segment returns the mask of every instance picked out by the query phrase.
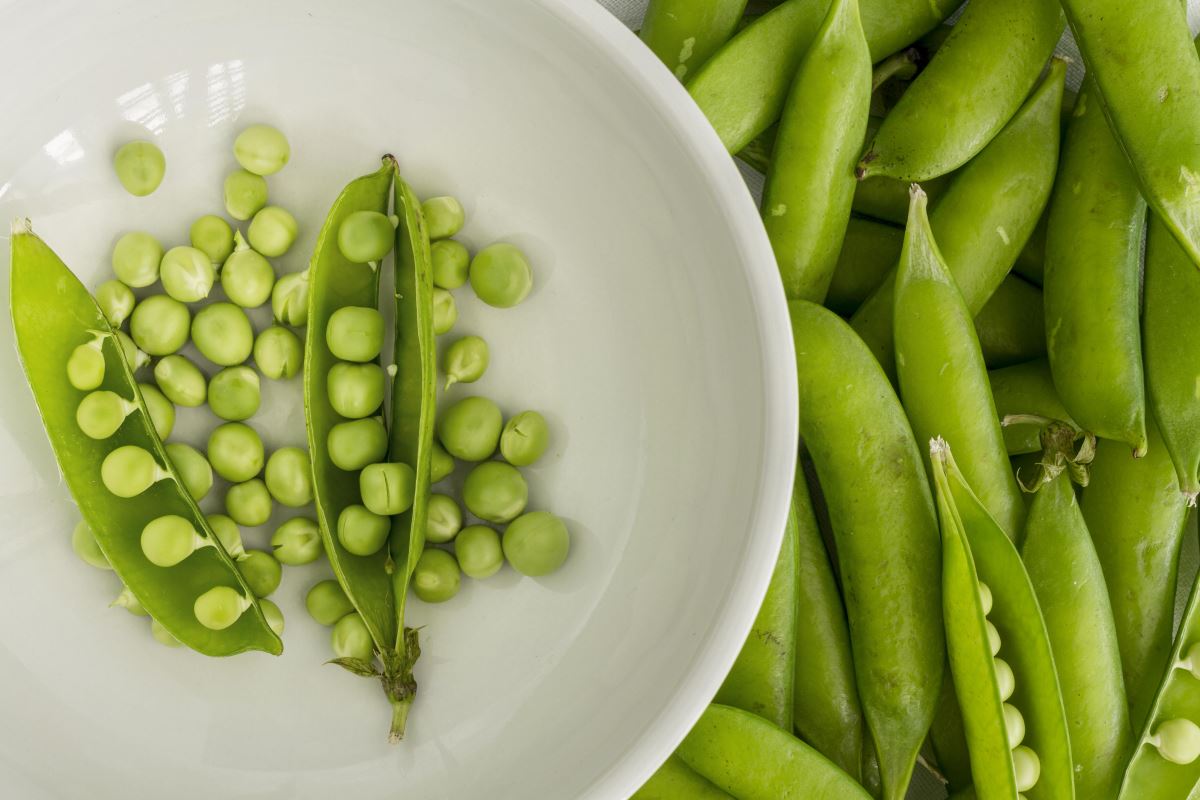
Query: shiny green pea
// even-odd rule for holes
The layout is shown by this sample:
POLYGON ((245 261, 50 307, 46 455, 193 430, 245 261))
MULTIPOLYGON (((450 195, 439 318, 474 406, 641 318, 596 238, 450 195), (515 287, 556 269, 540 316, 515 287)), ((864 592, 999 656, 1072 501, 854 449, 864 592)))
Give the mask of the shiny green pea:
POLYGON ((259 474, 263 466, 265 458, 264 448, 260 437, 253 429, 243 423, 232 422, 217 426, 210 435, 207 445, 208 458, 216 472, 222 477, 232 482, 244 482, 259 474))
POLYGON ((326 626, 332 626, 339 620, 354 611, 354 606, 336 580, 326 579, 313 585, 306 595, 305 602, 306 608, 310 616, 319 624, 326 626))
POLYGON ((89 393, 80 403, 76 412, 76 421, 81 431, 90 438, 100 440, 107 439, 119 430, 127 416, 137 410, 137 405, 110 391, 99 390, 89 393))
POLYGON ((495 451, 499 441, 503 424, 503 416, 497 405, 490 400, 480 397, 468 397, 452 405, 439 416, 437 428, 439 439, 447 452, 456 458, 466 461, 481 461, 490 457, 495 451))
POLYGON ((102 338, 98 336, 91 341, 76 347, 68 359, 66 368, 68 380, 72 386, 81 391, 90 391, 100 386, 103 382, 106 368, 102 348, 102 338))
POLYGON ((203 499, 211 490, 214 481, 212 468, 207 459, 195 448, 185 443, 174 442, 166 445, 165 449, 168 457, 174 466, 190 496, 197 502, 203 499))
POLYGON ((377 211, 361 210, 350 213, 343 221, 339 228, 337 241, 339 249, 344 257, 353 263, 370 265, 377 269, 378 263, 393 247, 395 236, 395 229, 399 221, 398 217, 389 217, 377 211))
POLYGON ((186 303, 197 302, 207 297, 211 291, 215 280, 215 271, 212 261, 208 255, 199 249, 188 246, 179 246, 169 250, 164 254, 160 267, 160 276, 164 289, 169 296, 186 303))
POLYGON ((120 328, 131 313, 136 303, 136 299, 130 288, 119 280, 107 280, 96 289, 95 298, 105 317, 114 328, 120 328))
POLYGON ((447 453, 440 443, 434 441, 433 446, 431 460, 431 483, 437 483, 449 476, 453 472, 455 465, 454 458, 447 453))
POLYGON ((139 383, 138 387, 156 433, 161 440, 166 440, 173 430, 175 421, 175 407, 154 385, 146 383, 139 383))
POLYGON ((232 228, 225 220, 220 217, 211 214, 202 216, 193 223, 189 231, 189 240, 192 247, 204 253, 215 267, 222 265, 233 251, 234 245, 234 232, 232 228))
POLYGON ((374 644, 366 625, 358 613, 352 612, 342 617, 334 624, 331 634, 331 648, 337 658, 350 658, 368 662, 372 660, 374 652, 374 644))
POLYGON ((469 279, 472 287, 478 297, 489 305, 500 308, 509 308, 517 305, 527 297, 533 286, 532 272, 528 262, 521 250, 512 244, 498 243, 484 248, 472 260, 469 271, 469 279))
POLYGON ((247 230, 247 238, 254 250, 269 258, 281 257, 290 249, 298 234, 298 225, 293 215, 281 207, 268 205, 255 214, 247 230))
POLYGON ((252 600, 231 587, 217 586, 206 591, 197 598, 194 604, 194 616, 203 626, 212 630, 223 630, 234 624, 246 610, 252 606, 252 600))
POLYGON ((137 347, 131 337, 123 331, 118 330, 115 335, 120 344, 123 357, 131 370, 135 372, 142 367, 148 364, 151 360, 149 355, 137 347))
POLYGON ((1156 727, 1147 740, 1150 745, 1156 748, 1161 756, 1167 761, 1173 764, 1188 765, 1200 758, 1200 727, 1190 720, 1181 718, 1164 721, 1156 727))
POLYGON ((303 347, 298 337, 291 331, 276 324, 264 330, 254 342, 253 352, 255 362, 262 374, 273 380, 282 380, 294 377, 301 368, 303 360, 303 347))
POLYGON ((466 478, 463 489, 462 498, 469 511, 481 519, 495 523, 505 523, 514 519, 524 510, 528 500, 528 486, 519 470, 509 464, 498 461, 486 461, 473 468, 466 478))
POLYGON ((249 367, 243 365, 224 368, 212 377, 208 387, 208 403, 214 414, 220 418, 229 421, 240 421, 248 419, 256 413, 260 405, 261 399, 260 380, 257 372, 249 367))
POLYGON ((471 383, 480 379, 488 367, 489 361, 489 349, 486 341, 477 336, 466 336, 456 341, 447 348, 443 357, 443 370, 446 376, 445 388, 448 389, 456 383, 471 383))
POLYGON ((235 560, 240 560, 245 557, 245 551, 238 526, 229 516, 221 514, 211 514, 206 516, 206 521, 227 554, 235 560))
POLYGON ((122 498, 132 498, 142 493, 157 481, 170 477, 170 473, 161 468, 149 451, 135 445, 125 445, 114 450, 107 455, 101 465, 101 481, 112 494, 122 498))
POLYGON ((248 527, 254 527, 267 523, 273 508, 273 500, 263 481, 257 477, 235 484, 228 489, 225 500, 226 512, 237 524, 248 527))
POLYGON ((186 518, 175 515, 164 515, 154 519, 143 528, 140 539, 141 550, 147 559, 154 565, 165 568, 176 566, 198 550, 211 544, 200 535, 186 518))
POLYGON ((433 293, 432 299, 433 309, 433 330, 436 335, 442 335, 448 333, 454 326, 458 317, 457 307, 452 294, 444 289, 436 288, 433 293))
POLYGON ((281 582, 282 568, 276 558, 269 553, 259 550, 247 550, 244 558, 237 561, 237 566, 247 584, 257 598, 264 598, 270 595, 277 589, 281 582))
POLYGON ((427 502, 426 541, 434 543, 445 543, 453 540, 462 527, 462 513, 457 503, 450 496, 443 494, 432 494, 427 502))
POLYGON ((249 220, 267 204, 268 192, 266 181, 260 176, 243 169, 233 171, 227 176, 224 183, 224 202, 227 213, 236 220, 242 221, 249 220))
POLYGON ((253 328, 245 312, 233 303, 225 302, 216 302, 205 307, 197 313, 191 327, 191 336, 197 348, 207 359, 220 366, 232 366, 244 363, 249 356, 254 344, 253 328))
POLYGON ((203 374, 193 363, 184 356, 176 354, 163 357, 155 366, 154 374, 157 385, 170 401, 176 405, 187 407, 198 407, 204 404, 207 397, 207 383, 203 374))
POLYGON ((99 569, 111 570, 112 568, 107 558, 100 549, 93 532, 89 525, 84 520, 80 520, 73 529, 71 540, 72 548, 79 558, 90 565, 99 569))
POLYGON ((387 517, 376 514, 361 505, 351 505, 342 510, 337 522, 337 538, 344 548, 353 555, 368 556, 378 552, 386 542, 390 529, 390 521, 387 517))
POLYGON ((503 566, 504 558, 500 535, 490 527, 479 525, 472 525, 462 529, 455 539, 454 548, 456 559, 463 573, 475 579, 484 579, 496 573, 503 566))
POLYGON ((115 275, 124 284, 133 288, 142 288, 152 284, 159 279, 159 267, 165 252, 156 238, 145 232, 130 232, 121 236, 116 242, 111 257, 111 264, 115 275))
POLYGON ((461 204, 456 198, 449 196, 441 196, 428 199, 422 203, 421 210, 428 234, 431 240, 445 239, 456 235, 462 228, 465 222, 465 212, 461 204))
MULTIPOLYGON (((223 266, 221 274, 221 285, 232 302, 244 308, 256 308, 264 304, 271 296, 275 282, 275 273, 271 264, 261 253, 250 247, 239 232, 234 235, 235 249, 223 266)), ((263 209, 255 219, 266 213, 270 209, 263 209)))
POLYGON ((381 351, 383 340, 384 325, 381 313, 375 308, 345 306, 333 312, 327 324, 326 335, 327 345, 334 356, 345 361, 360 362, 367 362, 376 358, 381 351))
POLYGON ((566 526, 559 518, 547 512, 539 511, 525 514, 512 522, 504 532, 502 542, 505 557, 516 570, 526 576, 535 577, 545 575, 555 571, 564 563, 569 553, 570 539, 566 526))
POLYGON ((143 140, 135 140, 122 145, 115 153, 113 163, 115 172, 122 186, 132 195, 139 197, 147 196, 156 190, 164 178, 166 166, 164 154, 154 143, 143 140))
POLYGON ((537 411, 524 411, 509 419, 501 433, 499 445, 501 453, 505 460, 515 466, 527 466, 536 462, 544 453, 548 446, 549 438, 549 430, 545 418, 537 411))
POLYGON ((165 356, 176 352, 187 342, 191 315, 187 307, 181 302, 166 295, 153 295, 142 300, 133 310, 130 322, 130 333, 138 348, 152 356, 165 356))
POLYGON ((466 247, 456 240, 446 239, 433 242, 431 248, 432 279, 435 286, 448 290, 457 289, 466 284, 469 271, 470 255, 466 247))
POLYGON ((312 469, 308 452, 304 448, 294 447, 282 447, 272 453, 265 466, 264 477, 266 486, 272 496, 283 505, 293 507, 301 507, 313 501, 313 488, 312 469))
POLYGON ((265 176, 275 174, 287 164, 290 157, 290 145, 285 135, 275 127, 263 124, 254 124, 241 131, 236 138, 233 146, 235 158, 244 169, 256 175, 265 176))
POLYGON ((301 272, 285 274, 277 280, 272 290, 271 297, 272 310, 275 321, 283 325, 297 327, 306 325, 308 318, 309 274, 307 269, 301 272))
POLYGON ((284 565, 302 565, 312 563, 320 557, 323 549, 319 527, 315 520, 307 517, 295 517, 288 520, 278 527, 272 536, 270 542, 276 559, 284 565))
POLYGON ((359 470, 368 465, 382 460, 387 452, 388 441, 386 431, 382 422, 377 418, 372 417, 339 423, 331 427, 327 440, 329 459, 340 469, 350 471, 359 470))
POLYGON ((267 599, 259 599, 259 604, 268 625, 277 636, 282 636, 284 629, 284 618, 282 612, 275 603, 267 599))
POLYGON ((412 586, 418 598, 427 603, 441 603, 452 599, 459 591, 461 584, 461 570, 453 555, 437 548, 429 548, 423 552, 417 563, 412 576, 412 586))
POLYGON ((339 362, 330 368, 327 379, 327 392, 331 406, 340 415, 349 419, 359 419, 369 416, 379 408, 383 401, 386 385, 384 370, 377 363, 361 363, 339 362))
POLYGON ((377 463, 367 465, 360 474, 359 479, 360 494, 364 505, 373 513, 380 515, 395 515, 407 511, 414 503, 415 483, 415 473, 410 465, 402 463, 377 463))

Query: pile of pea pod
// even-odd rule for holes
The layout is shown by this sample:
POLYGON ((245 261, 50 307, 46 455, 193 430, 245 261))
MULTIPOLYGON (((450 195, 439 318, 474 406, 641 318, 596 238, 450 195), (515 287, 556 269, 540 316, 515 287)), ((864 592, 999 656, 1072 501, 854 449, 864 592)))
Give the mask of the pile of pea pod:
POLYGON ((800 465, 783 546, 763 607, 729 676, 677 751, 634 796, 641 799, 903 798, 937 780, 952 798, 1186 800, 1200 781, 1200 592, 1178 559, 1200 483, 1200 62, 1181 0, 651 0, 639 35, 691 93, 729 152, 766 176, 760 210, 789 303, 799 381, 800 465), (1085 75, 1077 92, 1066 87, 1067 63, 1053 55, 1066 30, 1080 47, 1085 75), (1176 610, 1177 591, 1191 588, 1185 608, 1176 610))

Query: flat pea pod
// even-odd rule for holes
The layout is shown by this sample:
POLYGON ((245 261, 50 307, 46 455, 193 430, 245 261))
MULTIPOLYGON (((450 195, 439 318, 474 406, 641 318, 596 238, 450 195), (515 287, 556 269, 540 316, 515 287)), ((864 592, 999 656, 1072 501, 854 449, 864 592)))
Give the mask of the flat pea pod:
POLYGON ((688 767, 677 755, 672 755, 631 798, 631 800, 732 800, 732 796, 717 787, 688 767))
POLYGON ((639 36, 680 81, 684 79, 731 37, 745 10, 747 0, 651 0, 647 6, 639 36))
POLYGON ((1171 651, 1178 566, 1188 508, 1179 487, 1174 468, 1152 417, 1147 424, 1149 448, 1145 457, 1133 458, 1122 443, 1099 440, 1088 486, 1084 489, 1080 505, 1099 559, 1113 606, 1115 626, 1133 728, 1141 728, 1171 651))
MULTIPOLYGON (((1059 148, 1060 111, 1065 75, 1065 62, 1055 60, 1041 86, 1035 91, 1001 133, 961 171, 930 215, 931 229, 958 288, 972 314, 977 314, 1010 270, 1014 260, 1034 228, 1048 199, 1056 170, 1059 148)), ((889 375, 894 374, 893 329, 893 277, 889 277, 853 316, 851 323, 889 375)))
POLYGON ((1066 23, 1056 0, 971 0, 932 59, 886 118, 859 166, 860 177, 879 175, 910 181, 921 181, 949 173, 977 155, 1004 127, 1021 106, 1054 51, 1066 23))
POLYGON ((867 723, 879 755, 885 799, 903 798, 916 758, 934 714, 944 663, 944 645, 940 619, 940 554, 932 499, 916 443, 898 398, 871 353, 842 319, 807 300, 788 303, 797 357, 800 432, 813 461, 828 507, 837 549, 859 693, 867 723), (872 431, 869 439, 862 436, 865 427, 872 431))
POLYGON ((926 442, 938 436, 958 451, 972 454, 963 467, 968 482, 1010 538, 1018 542, 1025 518, 1025 504, 1010 467, 982 355, 969 310, 953 280, 930 229, 924 192, 914 184, 908 225, 894 289, 894 339, 901 400, 918 441, 926 442))
MULTIPOLYGON (((779 118, 790 86, 800 63, 817 33, 830 5, 826 0, 788 0, 756 21, 730 40, 699 69, 686 84, 690 93, 715 129, 730 153, 738 152, 779 118)), ((959 5, 955 0, 863 0, 860 11, 864 32, 873 62, 903 48, 937 25, 959 5)))
MULTIPOLYGON (((989 379, 998 417, 1001 421, 1015 415, 1054 419, 1074 424, 1058 396, 1054 386, 1048 362, 1043 358, 991 371, 989 379)), ((1017 419, 1003 425, 1003 432, 1006 448, 1010 456, 1041 452, 1041 425, 1017 419)))
POLYGON ((1141 0, 1135 4, 1116 0, 1064 0, 1062 5, 1075 38, 1101 96, 1106 115, 1138 179, 1142 193, 1195 264, 1200 265, 1200 216, 1196 212, 1195 196, 1200 178, 1200 141, 1194 133, 1200 126, 1200 61, 1190 35, 1185 7, 1177 0, 1141 0))
POLYGON ((989 299, 975 316, 974 324, 985 362, 990 370, 1044 357, 1047 351, 1044 318, 1043 295, 1039 288, 1014 274, 1010 274, 1003 280, 989 299))
POLYGON ((788 298, 823 302, 837 262, 838 254, 846 230, 855 183, 853 169, 869 112, 871 89, 871 65, 856 0, 833 0, 823 23, 801 61, 786 101, 765 185, 762 206, 764 225, 772 244, 788 298))
POLYGON ((279 654, 283 644, 270 627, 228 554, 217 540, 167 456, 131 370, 101 310, 70 270, 23 221, 12 232, 11 311, 21 360, 64 477, 103 554, 139 603, 177 639, 204 655, 227 656, 253 649, 279 654), (69 386, 64 367, 73 349, 93 336, 100 331, 105 365, 103 387, 136 404, 137 409, 109 439, 97 440, 85 436, 75 423, 76 407, 86 394, 69 386), (156 482, 132 501, 113 496, 97 478, 106 457, 117 447, 133 447, 149 454, 170 479, 156 482), (149 562, 141 548, 141 532, 153 520, 170 515, 184 519, 209 544, 174 567, 160 568, 149 562), (247 610, 224 630, 210 630, 197 620, 192 609, 197 598, 215 586, 232 588, 246 600, 247 610))
POLYGON ((868 800, 870 795, 850 777, 806 744, 762 718, 743 710, 717 704, 709 706, 676 751, 686 765, 715 785, 740 800, 868 800))
POLYGON ((715 696, 713 702, 747 710, 772 722, 784 730, 791 731, 793 722, 794 680, 796 652, 798 564, 797 520, 794 507, 789 514, 779 556, 765 598, 747 638, 733 666, 715 696))
POLYGON ((1140 329, 1140 263, 1147 208, 1124 153, 1113 137, 1092 81, 1086 79, 1065 134, 1062 159, 1050 203, 1043 279, 1047 349, 1053 377, 1060 399, 1080 426, 1102 438, 1125 442, 1140 456, 1146 451, 1146 412, 1140 329), (1096 324, 1097 313, 1103 315, 1104 324, 1096 324))

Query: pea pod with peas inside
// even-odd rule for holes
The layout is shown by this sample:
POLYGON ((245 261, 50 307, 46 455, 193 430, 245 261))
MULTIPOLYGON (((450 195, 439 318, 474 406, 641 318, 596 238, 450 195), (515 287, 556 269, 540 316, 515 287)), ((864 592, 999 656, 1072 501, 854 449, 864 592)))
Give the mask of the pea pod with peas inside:
POLYGON ((120 346, 96 303, 60 259, 25 225, 15 227, 12 237, 12 315, 22 362, 64 477, 103 554, 137 601, 175 638, 204 655, 227 656, 253 649, 279 654, 283 647, 230 557, 185 488, 183 480, 170 461, 120 346), (106 439, 93 439, 79 430, 76 420, 77 408, 90 391, 73 387, 64 368, 77 348, 95 342, 97 358, 89 362, 95 390, 115 393, 124 402, 115 413, 125 416, 106 439))
POLYGON ((681 81, 699 66, 733 34, 747 4, 747 0, 651 0, 647 7, 640 34, 641 39, 681 81))

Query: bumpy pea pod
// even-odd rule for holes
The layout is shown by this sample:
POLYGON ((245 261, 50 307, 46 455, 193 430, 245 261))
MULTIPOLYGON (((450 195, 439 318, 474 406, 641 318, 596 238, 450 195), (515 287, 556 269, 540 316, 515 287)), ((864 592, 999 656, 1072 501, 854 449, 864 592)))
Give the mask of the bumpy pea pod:
POLYGON ((799 67, 783 113, 763 196, 763 221, 774 250, 788 299, 823 301, 835 267, 849 217, 855 182, 853 167, 869 113, 871 89, 871 65, 858 11, 858 0, 833 0, 826 18, 799 67))
MULTIPOLYGON (((792 81, 829 8, 828 0, 788 0, 756 21, 729 41, 698 70, 687 84, 687 88, 731 153, 737 153, 779 118, 792 81)), ((864 33, 873 61, 885 57, 903 48, 934 27, 950 14, 958 4, 956 0, 862 0, 860 11, 864 33)))
POLYGON ((894 391, 861 339, 835 314, 804 300, 789 303, 797 359, 800 430, 815 466, 828 506, 838 556, 860 699, 878 753, 885 798, 893 800, 904 797, 918 752, 934 714, 944 663, 944 644, 940 621, 940 555, 932 499, 912 431, 894 391))
POLYGON ((677 755, 693 770, 712 783, 740 800, 869 800, 870 795, 850 777, 806 744, 767 721, 744 710, 713 704, 704 712, 695 726, 678 748, 677 755))
POLYGON ((1112 606, 1133 728, 1140 729, 1170 654, 1179 557, 1188 510, 1171 461, 1152 417, 1147 423, 1149 449, 1145 457, 1134 459, 1123 444, 1102 440, 1098 443, 1088 486, 1082 494, 1081 507, 1103 571, 1112 606))
POLYGON ((1139 315, 1141 241, 1145 230, 1146 207, 1124 153, 1113 137, 1091 81, 1085 81, 1065 136, 1062 160, 1050 204, 1043 280, 1048 357, 1055 385, 1066 408, 1082 427, 1100 437, 1125 442, 1140 456, 1146 449, 1146 418, 1139 315), (1097 324, 1097 313, 1103 316, 1103 324, 1097 324))
POLYGON ((747 0, 651 0, 647 7, 639 36, 681 81, 710 57, 734 32, 747 4, 747 0))
MULTIPOLYGON (((1052 187, 1058 159, 1060 112, 1066 64, 1055 59, 1045 80, 1001 133, 961 171, 930 216, 931 227, 942 254, 971 313, 977 314, 1006 275, 1036 224, 1052 187)), ((893 278, 887 279, 854 315, 851 323, 890 376, 895 371, 893 347, 893 278)))
POLYGON ((677 755, 672 755, 631 798, 631 800, 732 800, 731 795, 720 789, 688 767, 677 755))
POLYGON ((1006 448, 1010 456, 1042 452, 1041 431, 1044 425, 1040 420, 1056 419, 1078 427, 1069 417, 1054 387, 1048 362, 1043 358, 991 371, 989 377, 998 417, 1003 423, 1003 432, 1006 448))
POLYGON ((1046 356, 1046 345, 1043 298, 1041 290, 1016 275, 1010 275, 1005 278, 975 317, 975 326, 984 360, 990 370, 1046 356))
POLYGON ((153 426, 150 415, 117 339, 91 295, 60 259, 23 221, 12 229, 11 311, 20 357, 49 438, 69 488, 105 557, 136 599, 175 638, 204 655, 227 656, 254 649, 279 655, 283 643, 269 626, 255 597, 185 488, 153 426), (68 380, 66 365, 79 346, 91 348, 102 357, 102 381, 95 389, 115 393, 123 401, 126 417, 109 437, 98 440, 82 433, 75 414, 87 393, 74 388, 68 380), (156 566, 143 552, 140 535, 150 522, 169 515, 183 519, 198 535, 193 551, 172 567, 156 566), (100 479, 103 462, 118 448, 137 448, 152 458, 157 480, 135 497, 124 498, 113 495, 100 479), (231 588, 244 600, 244 609, 229 626, 217 631, 200 624, 193 608, 198 597, 217 586, 231 588))
POLYGON ((930 448, 943 542, 943 603, 949 660, 964 725, 975 789, 980 800, 1014 798, 1019 791, 1039 800, 1068 800, 1074 797, 1070 743, 1062 698, 1046 628, 1031 581, 1013 544, 968 484, 944 440, 934 440, 930 448))
POLYGON ((1022 555, 1044 617, 1058 675, 1070 733, 1076 796, 1090 800, 1116 797, 1122 765, 1131 751, 1132 736, 1114 619, 1103 571, 1072 486, 1071 476, 1085 477, 1087 458, 1074 453, 1075 428, 1052 422, 1043 433, 1043 474, 1038 483, 1028 518, 1022 555))
POLYGON ((940 437, 961 452, 972 453, 964 468, 967 480, 1009 537, 1018 541, 1025 517, 1025 505, 1009 464, 983 360, 970 313, 947 268, 930 229, 924 192, 914 183, 908 224, 894 289, 894 341, 901 399, 918 442, 940 437))

